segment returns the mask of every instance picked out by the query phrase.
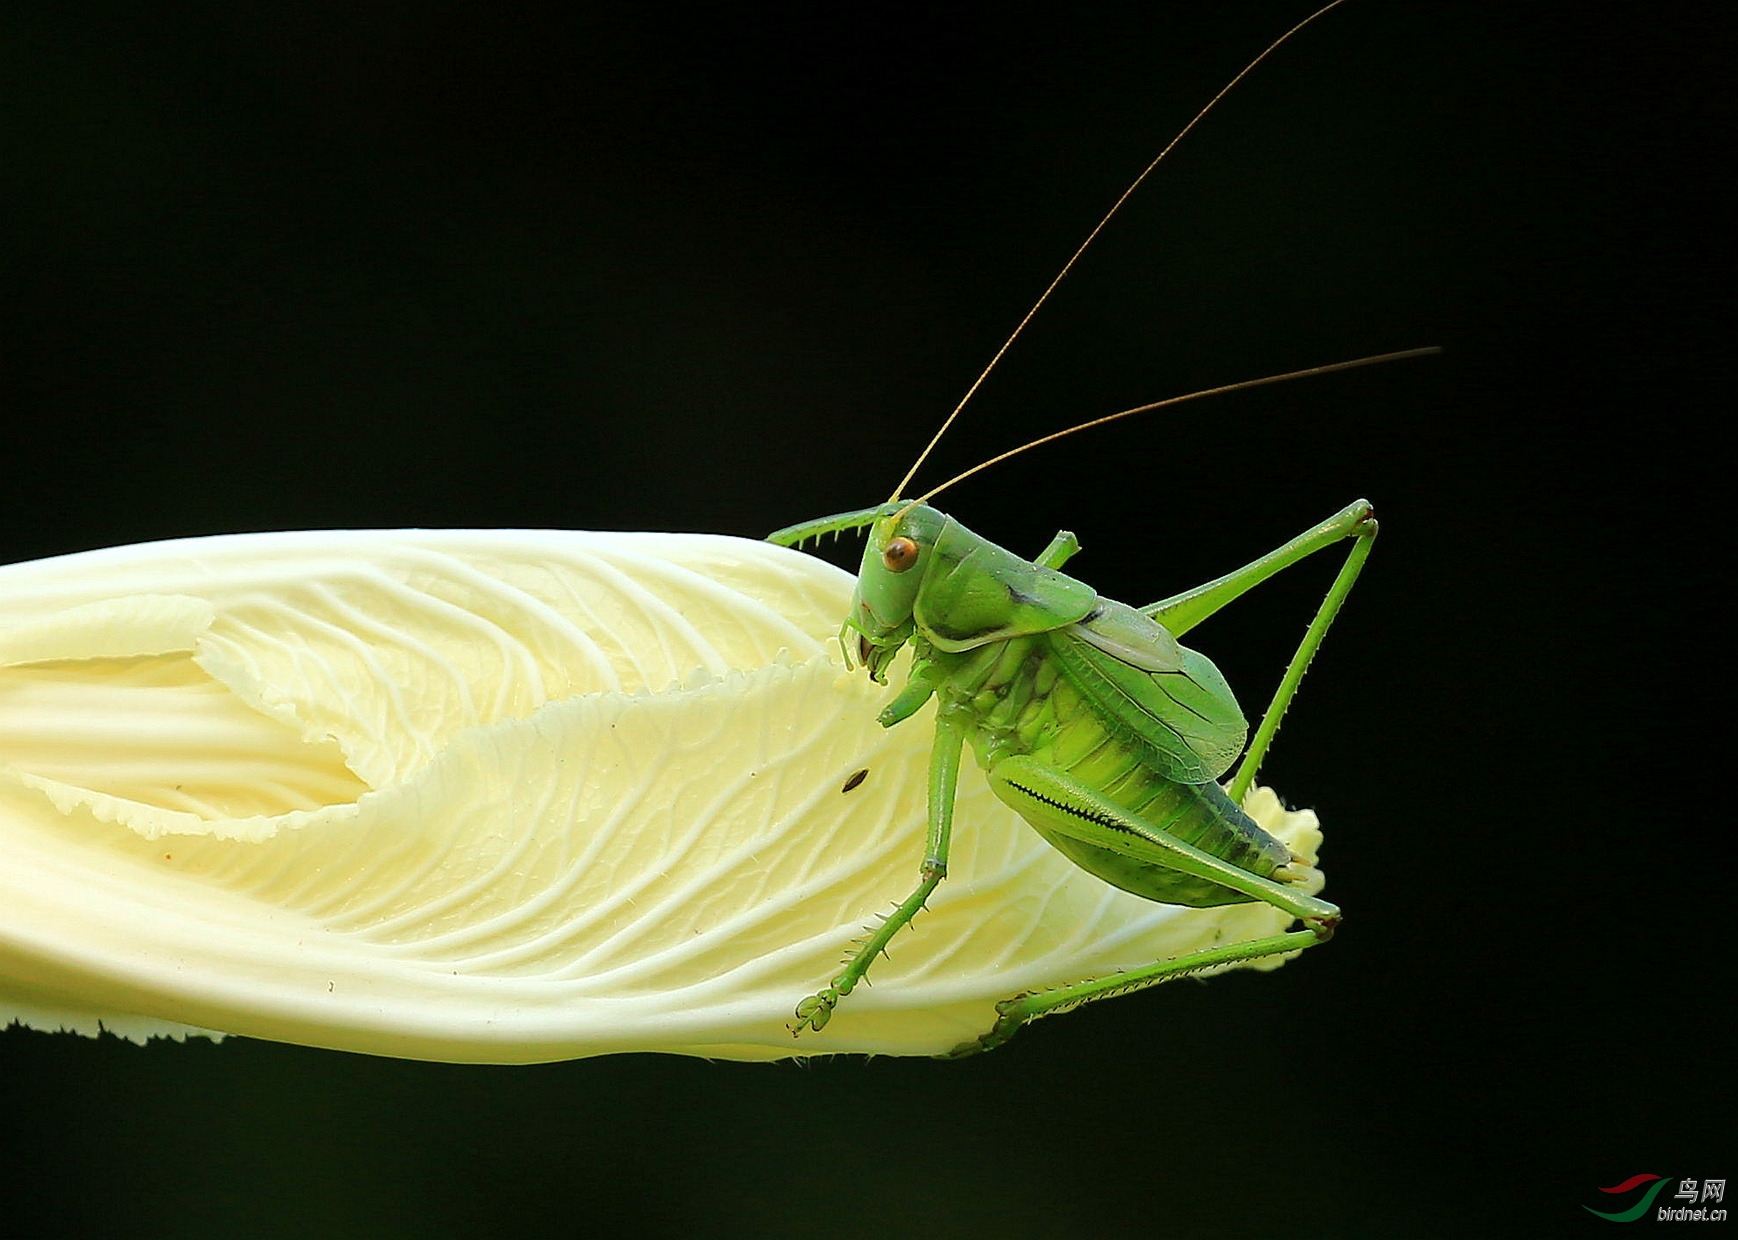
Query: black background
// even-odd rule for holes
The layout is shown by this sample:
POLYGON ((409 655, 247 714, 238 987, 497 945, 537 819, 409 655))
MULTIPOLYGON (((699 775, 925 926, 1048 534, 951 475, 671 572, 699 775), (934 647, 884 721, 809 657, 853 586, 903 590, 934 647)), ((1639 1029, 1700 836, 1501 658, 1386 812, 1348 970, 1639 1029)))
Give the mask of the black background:
MULTIPOLYGON (((928 479, 1070 422, 1189 389, 1397 348, 1440 344, 1444 356, 1235 395, 1078 437, 958 487, 944 505, 980 532, 1030 555, 1065 524, 1087 548, 1071 568, 1108 595, 1140 603, 1220 573, 1366 494, 1385 522, 1377 553, 1282 732, 1266 777, 1326 820, 1329 893, 1349 914, 1336 943, 1277 974, 1161 988, 1036 1025, 998 1053, 960 1064, 888 1060, 747 1066, 641 1055, 516 1069, 402 1063, 257 1042, 137 1046, 11 1031, 0 1036, 0 1110, 11 1138, 0 1216, 6 1234, 462 1236, 501 1233, 768 1236, 1533 1235, 1594 1225, 1595 1188, 1640 1172, 1713 1178, 1734 1172, 1731 999, 1725 748, 1705 723, 1726 679, 1708 641, 1729 477, 1703 423, 1730 423, 1718 233, 1697 228, 1734 47, 1713 6, 1403 4, 1356 0, 1299 37, 1228 98, 1121 215, 988 382, 928 479)), ((1305 6, 1301 4, 665 10, 387 4, 7 7, 0 77, 0 324, 5 410, 0 551, 6 561, 179 535, 310 527, 541 526, 761 533, 795 519, 877 502, 1106 205, 1198 107, 1305 6)), ((1332 572, 1300 568, 1197 632, 1254 713, 1332 572)))

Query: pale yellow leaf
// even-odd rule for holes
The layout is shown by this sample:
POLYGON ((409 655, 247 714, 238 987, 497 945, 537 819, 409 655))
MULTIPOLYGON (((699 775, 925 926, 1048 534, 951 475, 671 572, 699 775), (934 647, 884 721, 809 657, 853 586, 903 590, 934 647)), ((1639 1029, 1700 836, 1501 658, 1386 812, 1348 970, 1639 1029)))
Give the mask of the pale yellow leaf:
MULTIPOLYGON (((760 543, 708 536, 507 531, 400 531, 241 535, 125 547, 0 569, 0 1020, 136 1037, 210 1030, 395 1056, 508 1063, 647 1049, 749 1059, 832 1052, 939 1053, 987 1031, 996 1000, 1220 942, 1278 932, 1286 918, 1263 905, 1185 911, 1132 898, 1073 868, 990 795, 975 769, 962 774, 950 879, 824 1032, 794 1040, 785 1027, 796 1001, 825 984, 862 928, 911 889, 921 859, 929 711, 889 731, 873 722, 891 692, 843 669, 835 641, 851 579, 814 559, 760 543)), ((1319 841, 1313 814, 1287 813, 1263 790, 1251 812, 1310 860, 1319 841)))

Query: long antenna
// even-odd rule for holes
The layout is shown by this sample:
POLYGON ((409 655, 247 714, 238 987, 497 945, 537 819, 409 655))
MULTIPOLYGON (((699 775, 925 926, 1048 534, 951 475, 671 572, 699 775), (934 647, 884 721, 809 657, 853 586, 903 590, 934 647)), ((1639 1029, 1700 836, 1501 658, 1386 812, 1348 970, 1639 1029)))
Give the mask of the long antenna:
POLYGON ((1252 60, 1234 77, 1190 120, 1126 189, 1096 225, 1017 325, 945 420, 894 490, 888 502, 897 500, 965 406, 1034 316, 1111 219, 1147 177, 1216 105, 1230 91, 1271 54, 1306 26, 1345 1, 1332 0, 1283 34, 1252 60))
POLYGON ((1371 356, 1227 384, 1161 400, 1100 417, 1045 436, 1004 452, 957 475, 913 500, 908 506, 927 502, 943 491, 979 472, 1029 450, 1080 432, 1125 418, 1193 400, 1301 378, 1323 375, 1375 364, 1437 354, 1442 351, 1439 347, 1429 346, 1371 356))

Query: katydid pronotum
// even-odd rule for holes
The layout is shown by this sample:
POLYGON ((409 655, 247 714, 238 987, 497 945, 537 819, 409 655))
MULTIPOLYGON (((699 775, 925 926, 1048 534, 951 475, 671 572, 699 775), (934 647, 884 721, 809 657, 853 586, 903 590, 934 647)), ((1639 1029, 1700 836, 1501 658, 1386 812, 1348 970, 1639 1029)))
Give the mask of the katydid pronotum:
MULTIPOLYGON (((937 703, 930 767, 926 848, 917 885, 854 949, 831 984, 797 1004, 790 1032, 820 1031, 899 931, 911 921, 946 875, 961 752, 968 741, 995 794, 1075 864, 1118 888, 1154 901, 1196 907, 1263 901, 1302 923, 1302 928, 1201 951, 1003 1001, 991 1031, 953 1053, 992 1049, 1036 1017, 1210 968, 1301 950, 1329 939, 1340 919, 1339 908, 1300 890, 1299 859, 1240 809, 1297 686, 1370 552, 1378 528, 1369 503, 1360 500, 1267 555, 1209 583, 1139 609, 1109 600, 1061 571, 1080 545, 1064 530, 1031 562, 982 538, 925 502, 959 478, 909 501, 899 496, 965 403, 963 399, 885 504, 789 526, 769 538, 788 547, 830 533, 867 527, 868 539, 841 643, 877 683, 906 644, 915 656, 905 685, 878 717, 888 728, 908 719, 933 697, 937 703), (1351 547, 1248 746, 1246 723, 1225 680, 1207 657, 1180 644, 1178 638, 1258 583, 1313 553, 1349 539, 1351 547), (1242 761, 1224 788, 1218 783, 1242 752, 1242 761)), ((1288 31, 1232 80, 1126 190, 1010 336, 1012 342, 1124 200, 1223 94, 1295 32, 1342 1, 1336 0, 1288 31)), ((1215 388, 1219 392, 1428 352, 1412 350, 1215 388)), ((1130 409, 1025 445, 1019 452, 1071 432, 1210 392, 1130 409)))

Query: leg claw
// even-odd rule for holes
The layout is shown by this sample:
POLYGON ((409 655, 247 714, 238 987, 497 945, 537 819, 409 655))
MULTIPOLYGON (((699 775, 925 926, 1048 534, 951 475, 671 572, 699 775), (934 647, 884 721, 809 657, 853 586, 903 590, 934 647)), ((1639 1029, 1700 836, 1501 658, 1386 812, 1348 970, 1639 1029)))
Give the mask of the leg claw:
POLYGON ((801 1001, 795 1009, 795 1020, 787 1023, 787 1027, 794 1037, 799 1035, 806 1029, 818 1032, 824 1028, 830 1019, 833 1010, 839 1001, 840 995, 836 989, 830 987, 801 1001))

